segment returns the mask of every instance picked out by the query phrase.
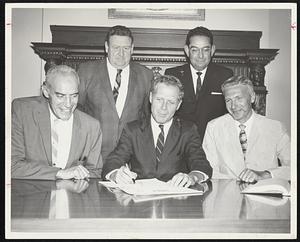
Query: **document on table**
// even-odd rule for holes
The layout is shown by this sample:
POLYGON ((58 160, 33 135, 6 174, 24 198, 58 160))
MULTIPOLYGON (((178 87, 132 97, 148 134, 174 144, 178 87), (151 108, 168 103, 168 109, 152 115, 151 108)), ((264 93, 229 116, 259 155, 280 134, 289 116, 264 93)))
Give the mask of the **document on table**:
POLYGON ((188 188, 172 186, 166 182, 161 181, 155 178, 151 178, 153 179, 144 179, 136 180, 136 184, 117 184, 113 182, 106 182, 100 181, 101 184, 110 188, 118 188, 127 193, 133 195, 144 195, 142 196, 152 195, 202 195, 204 191, 200 191, 188 188))

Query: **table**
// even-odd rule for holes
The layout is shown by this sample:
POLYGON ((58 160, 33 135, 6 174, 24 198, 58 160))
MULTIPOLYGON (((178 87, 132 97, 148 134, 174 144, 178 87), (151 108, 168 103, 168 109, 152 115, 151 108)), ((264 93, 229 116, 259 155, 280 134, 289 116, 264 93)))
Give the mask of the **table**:
POLYGON ((100 184, 96 178, 89 181, 64 181, 20 180, 13 179, 11 183, 11 233, 12 239, 20 234, 24 238, 31 238, 33 232, 35 238, 59 238, 64 235, 70 238, 112 238, 201 238, 205 236, 211 236, 215 238, 232 238, 254 234, 256 239, 260 236, 277 235, 281 236, 288 235, 291 231, 290 213, 291 203, 289 198, 270 198, 263 196, 244 195, 240 193, 241 187, 235 180, 212 180, 207 183, 208 190, 202 195, 158 200, 134 203, 131 196, 120 191, 112 191, 100 184), (59 190, 64 192, 65 207, 53 217, 50 216, 51 199, 55 191, 57 195, 59 190), (59 214, 60 218, 56 218, 59 214))

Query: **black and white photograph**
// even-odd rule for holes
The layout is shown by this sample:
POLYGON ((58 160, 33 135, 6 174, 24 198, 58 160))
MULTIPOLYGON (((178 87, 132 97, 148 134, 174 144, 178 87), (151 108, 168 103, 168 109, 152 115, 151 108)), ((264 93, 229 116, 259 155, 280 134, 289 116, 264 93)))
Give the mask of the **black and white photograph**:
POLYGON ((10 239, 248 239, 295 239, 297 235, 297 124, 296 98, 297 94, 297 3, 184 3, 5 3, 5 238, 10 239))

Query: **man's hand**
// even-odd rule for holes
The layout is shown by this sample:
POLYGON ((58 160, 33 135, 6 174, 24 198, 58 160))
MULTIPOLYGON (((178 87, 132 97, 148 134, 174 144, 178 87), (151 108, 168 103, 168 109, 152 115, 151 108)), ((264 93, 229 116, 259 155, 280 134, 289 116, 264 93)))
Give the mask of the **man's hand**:
POLYGON ((137 175, 135 172, 130 171, 128 167, 127 166, 123 166, 118 169, 118 170, 114 172, 110 175, 109 179, 119 184, 131 184, 133 183, 133 179, 136 179, 137 175))
POLYGON ((257 171, 246 168, 246 169, 243 170, 238 177, 238 180, 245 182, 249 182, 249 183, 257 181, 263 179, 271 178, 271 176, 270 172, 266 171, 257 171))
POLYGON ((195 184, 196 183, 196 179, 195 176, 189 174, 183 173, 180 172, 175 175, 174 175, 172 179, 168 181, 168 183, 174 186, 184 187, 188 187, 195 184))
POLYGON ((61 170, 58 171, 56 175, 57 178, 60 179, 73 179, 71 178, 78 179, 82 179, 89 178, 89 172, 86 168, 81 165, 78 165, 73 167, 61 170))
POLYGON ((57 189, 64 189, 68 191, 76 193, 80 193, 84 191, 88 188, 89 184, 88 181, 84 180, 73 180, 75 181, 69 180, 58 180, 57 179, 56 184, 57 189))

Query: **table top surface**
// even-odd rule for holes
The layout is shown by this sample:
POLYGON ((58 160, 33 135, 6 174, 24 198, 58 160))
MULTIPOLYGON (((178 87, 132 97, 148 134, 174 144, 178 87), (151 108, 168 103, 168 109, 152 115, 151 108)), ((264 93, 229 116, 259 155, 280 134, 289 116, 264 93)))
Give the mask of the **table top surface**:
POLYGON ((134 202, 132 196, 116 189, 109 189, 99 183, 96 179, 77 181, 68 180, 64 181, 18 180, 13 179, 11 183, 11 232, 77 232, 81 230, 85 232, 99 232, 99 228, 126 233, 132 231, 141 231, 145 233, 158 232, 185 233, 189 231, 193 233, 214 232, 229 233, 233 232, 240 233, 250 232, 257 233, 290 233, 290 218, 291 203, 289 198, 281 198, 240 194, 246 184, 239 184, 234 180, 211 180, 203 186, 198 186, 194 189, 207 189, 203 195, 193 196, 187 196, 140 202, 134 202), (54 190, 58 195, 58 191, 64 191, 62 197, 65 202, 53 215, 52 200, 54 190))

